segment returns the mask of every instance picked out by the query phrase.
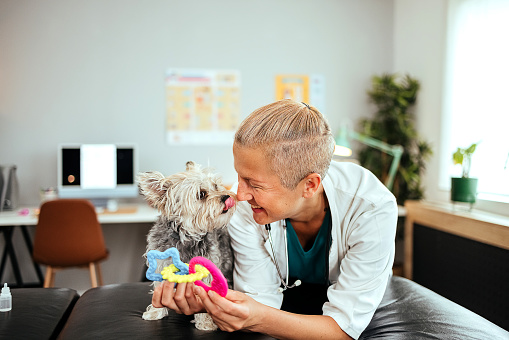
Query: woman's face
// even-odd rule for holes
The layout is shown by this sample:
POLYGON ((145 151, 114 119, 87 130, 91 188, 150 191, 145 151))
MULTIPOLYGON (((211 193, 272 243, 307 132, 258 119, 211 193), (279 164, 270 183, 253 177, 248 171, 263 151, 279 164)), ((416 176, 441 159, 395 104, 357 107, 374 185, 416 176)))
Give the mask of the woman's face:
POLYGON ((304 198, 302 196, 302 181, 293 191, 282 186, 278 177, 269 167, 269 162, 260 148, 248 148, 239 146, 234 144, 233 149, 234 161, 234 165, 238 175, 239 184, 237 192, 237 198, 241 201, 247 201, 251 206, 253 213, 253 217, 257 224, 263 225, 287 218, 294 218, 300 213, 304 198))

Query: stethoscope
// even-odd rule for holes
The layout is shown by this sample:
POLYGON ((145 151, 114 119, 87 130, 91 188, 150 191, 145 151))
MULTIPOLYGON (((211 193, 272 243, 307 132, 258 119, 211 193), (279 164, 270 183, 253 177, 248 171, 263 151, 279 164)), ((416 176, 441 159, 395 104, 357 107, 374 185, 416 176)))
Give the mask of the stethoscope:
MULTIPOLYGON (((268 237, 275 265, 283 287, 278 288, 278 291, 281 292, 285 291, 285 290, 299 286, 302 284, 301 280, 296 280, 292 285, 288 285, 288 267, 287 270, 286 281, 283 277, 279 267, 273 244, 271 233, 271 228, 270 224, 265 224, 265 229, 266 229, 268 233, 268 237)), ((284 225, 285 231, 284 230, 285 251, 285 255, 288 262, 288 249, 287 244, 286 225, 284 225)))
MULTIPOLYGON (((299 286, 303 283, 298 278, 292 285, 288 285, 289 269, 287 264, 287 271, 286 280, 284 279, 279 266, 276 254, 274 249, 273 242, 271 234, 271 228, 270 224, 265 224, 265 228, 268 233, 268 238, 277 272, 283 287, 278 288, 278 292, 284 292, 285 290, 299 286)), ((325 254, 326 262, 325 278, 326 282, 330 285, 329 276, 328 278, 329 268, 329 255, 331 242, 332 224, 332 217, 329 211, 329 220, 325 254)), ((285 256, 288 263, 288 249, 287 242, 286 223, 284 226, 285 256)))

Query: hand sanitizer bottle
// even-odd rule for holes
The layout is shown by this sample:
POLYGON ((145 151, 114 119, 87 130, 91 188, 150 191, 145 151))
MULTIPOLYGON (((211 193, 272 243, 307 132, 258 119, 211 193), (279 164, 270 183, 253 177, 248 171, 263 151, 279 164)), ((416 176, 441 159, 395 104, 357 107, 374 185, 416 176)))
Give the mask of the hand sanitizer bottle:
POLYGON ((12 308, 12 296, 10 290, 10 289, 7 285, 7 283, 4 283, 4 286, 1 291, 0 298, 0 312, 7 312, 11 310, 12 308))

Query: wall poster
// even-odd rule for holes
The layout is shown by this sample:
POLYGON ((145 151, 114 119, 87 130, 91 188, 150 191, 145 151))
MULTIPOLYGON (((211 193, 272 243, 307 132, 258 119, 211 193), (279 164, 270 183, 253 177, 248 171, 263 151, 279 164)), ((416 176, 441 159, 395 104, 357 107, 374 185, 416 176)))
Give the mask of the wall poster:
POLYGON ((287 99, 291 99, 298 102, 303 102, 315 106, 320 112, 324 113, 325 107, 325 79, 323 75, 314 74, 308 75, 286 74, 288 75, 277 75, 275 79, 276 85, 276 100, 287 99))
POLYGON ((167 143, 175 145, 200 145, 207 144, 219 145, 232 144, 234 135, 240 120, 240 71, 214 70, 178 69, 168 69, 165 82, 166 90, 166 129, 167 143))

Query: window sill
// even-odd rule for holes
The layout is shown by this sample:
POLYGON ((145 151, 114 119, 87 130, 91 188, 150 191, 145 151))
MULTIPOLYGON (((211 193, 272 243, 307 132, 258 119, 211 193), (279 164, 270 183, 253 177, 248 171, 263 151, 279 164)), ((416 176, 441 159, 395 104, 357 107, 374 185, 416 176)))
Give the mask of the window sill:
POLYGON ((507 202, 491 200, 487 200, 481 193, 478 197, 477 201, 474 206, 476 209, 504 216, 509 217, 509 201, 507 202))
MULTIPOLYGON (((501 215, 509 218, 509 196, 497 195, 491 194, 479 193, 477 197, 476 202, 473 206, 473 209, 480 210, 494 214, 501 215)), ((449 200, 450 196, 450 188, 444 189, 446 188, 439 187, 440 196, 432 200, 434 201, 438 201, 442 203, 453 203, 449 200)), ((465 203, 456 203, 459 205, 463 204, 468 205, 465 203)))

